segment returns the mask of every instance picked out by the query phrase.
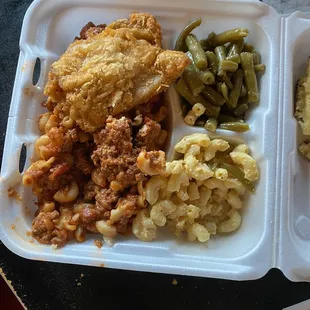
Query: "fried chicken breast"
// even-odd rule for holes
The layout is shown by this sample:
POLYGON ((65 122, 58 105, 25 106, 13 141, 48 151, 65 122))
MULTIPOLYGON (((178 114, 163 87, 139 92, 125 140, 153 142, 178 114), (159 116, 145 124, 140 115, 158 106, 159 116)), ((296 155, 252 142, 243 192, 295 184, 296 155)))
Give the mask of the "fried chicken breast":
POLYGON ((106 118, 131 109, 135 106, 144 103, 161 92, 166 90, 171 83, 181 75, 186 66, 190 64, 189 58, 182 52, 161 49, 161 30, 160 26, 152 15, 144 13, 133 13, 129 19, 115 21, 109 25, 101 32, 89 32, 86 39, 73 42, 59 60, 52 65, 47 84, 44 93, 48 96, 50 101, 57 103, 56 110, 64 115, 70 115, 84 131, 93 132, 104 126, 106 118))

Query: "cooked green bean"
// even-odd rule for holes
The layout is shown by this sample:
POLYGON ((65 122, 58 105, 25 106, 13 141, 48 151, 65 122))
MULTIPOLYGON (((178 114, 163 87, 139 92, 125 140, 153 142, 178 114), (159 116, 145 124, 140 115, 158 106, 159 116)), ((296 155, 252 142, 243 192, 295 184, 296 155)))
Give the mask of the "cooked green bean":
POLYGON ((254 50, 254 49, 253 45, 252 45, 245 43, 243 48, 243 52, 248 52, 252 53, 254 50))
POLYGON ((224 72, 224 73, 221 77, 222 81, 225 83, 229 90, 232 90, 233 89, 233 85, 231 81, 230 80, 229 76, 224 72))
POLYGON ((205 129, 212 132, 215 132, 218 124, 218 121, 214 118, 210 118, 205 122, 204 127, 205 129))
POLYGON ((221 83, 221 91, 223 96, 227 103, 229 101, 228 94, 228 88, 226 84, 227 83, 221 83))
POLYGON ((209 117, 212 117, 217 118, 220 112, 220 110, 221 108, 217 106, 212 105, 211 103, 207 102, 207 105, 204 104, 204 105, 206 109, 204 114, 209 117))
POLYGON ((204 69, 207 68, 208 63, 207 62, 207 58, 205 53, 198 40, 196 36, 192 34, 191 34, 186 37, 185 42, 187 46, 188 49, 192 55, 194 62, 195 66, 200 69, 204 69))
POLYGON ((205 85, 211 85, 215 83, 215 77, 212 72, 207 69, 201 70, 197 69, 200 71, 198 72, 201 80, 205 85))
POLYGON ((176 85, 176 89, 179 94, 186 99, 186 101, 192 105, 197 104, 195 103, 200 103, 204 105, 207 104, 205 105, 211 104, 207 102, 207 101, 204 97, 200 95, 196 96, 193 95, 190 90, 185 81, 181 78, 176 85))
POLYGON ((254 65, 256 65, 260 64, 261 60, 261 56, 259 52, 255 50, 252 52, 253 56, 253 61, 254 65))
POLYGON ((219 123, 237 122, 241 121, 237 118, 229 115, 223 114, 221 113, 218 118, 219 123))
POLYGON ((225 122, 220 124, 220 128, 223 129, 238 132, 245 132, 250 130, 250 128, 248 124, 243 122, 225 122))
POLYGON ((266 68, 265 64, 258 64, 254 66, 255 73, 256 72, 259 74, 263 75, 265 72, 266 68))
POLYGON ((206 51, 210 49, 213 49, 211 42, 210 42, 215 35, 215 32, 211 32, 208 36, 208 38, 206 39, 200 40, 200 43, 204 50, 206 51))
POLYGON ((244 28, 237 28, 229 30, 228 30, 216 35, 210 40, 213 46, 216 46, 226 44, 226 43, 239 40, 247 36, 248 36, 249 32, 248 29, 244 28))
POLYGON ((227 54, 227 58, 228 57, 235 55, 238 55, 240 53, 239 48, 237 44, 232 44, 232 45, 229 49, 227 54))
POLYGON ((184 69, 183 76, 182 76, 184 80, 188 86, 194 96, 198 96, 204 89, 204 85, 200 79, 199 75, 196 71, 193 65, 191 65, 184 69))
POLYGON ((205 86, 204 91, 203 89, 202 95, 207 99, 214 105, 218 106, 222 106, 225 102, 225 101, 224 97, 211 87, 207 86, 205 86))
POLYGON ((226 57, 226 60, 232 61, 236 63, 237 64, 241 63, 240 62, 240 56, 237 54, 236 54, 226 57))
POLYGON ((245 42, 244 39, 240 39, 240 40, 234 42, 238 47, 239 51, 239 55, 243 50, 245 42))
POLYGON ((178 37, 175 46, 175 50, 186 52, 187 49, 186 48, 185 40, 188 35, 196 28, 200 25, 202 21, 200 17, 199 19, 195 20, 187 25, 181 32, 178 37))
POLYGON ((240 54, 241 60, 242 69, 244 70, 244 76, 249 102, 257 103, 259 100, 259 96, 257 82, 256 75, 254 70, 253 59, 253 53, 244 52, 240 54))
POLYGON ((235 108, 237 105, 240 94, 241 89, 243 80, 243 71, 240 69, 238 69, 235 73, 233 77, 233 86, 234 86, 229 95, 229 99, 227 103, 225 104, 230 108, 235 108))
POLYGON ((223 74, 222 66, 221 65, 222 61, 226 58, 226 54, 225 47, 223 46, 217 46, 214 51, 217 58, 218 64, 218 74, 221 75, 223 74))
POLYGON ((247 91, 245 86, 244 85, 243 83, 241 87, 240 96, 238 97, 242 98, 246 96, 247 95, 247 91))
POLYGON ((206 52, 206 53, 208 64, 210 68, 211 71, 214 75, 217 74, 218 68, 218 61, 216 56, 213 52, 209 51, 206 52))
POLYGON ((221 86, 222 82, 218 82, 217 84, 216 82, 216 89, 218 93, 222 94, 222 91, 221 86))
POLYGON ((193 95, 183 79, 181 78, 176 85, 176 89, 179 94, 183 97, 192 105, 196 104, 197 103, 201 103, 206 109, 204 114, 209 117, 217 117, 220 111, 220 107, 215 106, 208 102, 204 97, 200 95, 196 96, 193 95))
POLYGON ((235 72, 238 68, 238 64, 235 62, 225 59, 223 61, 222 59, 221 66, 222 70, 228 72, 235 72))
POLYGON ((248 105, 245 103, 244 103, 240 105, 235 109, 234 114, 237 116, 241 116, 245 113, 248 108, 248 105))
POLYGON ((250 191, 254 193, 255 191, 255 189, 253 183, 245 178, 243 171, 242 171, 237 167, 233 165, 226 163, 221 163, 221 167, 227 170, 230 174, 236 178, 250 191))
POLYGON ((212 169, 210 170, 216 170, 214 169, 219 168, 222 163, 225 163, 225 157, 227 156, 232 152, 235 147, 232 142, 231 144, 230 142, 230 147, 225 151, 221 152, 217 152, 213 158, 208 162, 208 166, 212 169))
POLYGON ((238 103, 238 107, 239 106, 243 104, 248 104, 249 103, 247 94, 246 96, 242 97, 239 97, 238 103))
MULTIPOLYGON (((209 85, 214 84, 215 82, 215 77, 212 72, 209 71, 209 69, 203 69, 201 70, 197 68, 194 64, 192 64, 194 68, 199 76, 200 79, 204 84, 209 85)), ((193 58, 190 52, 186 52, 187 56, 193 61, 193 58)))

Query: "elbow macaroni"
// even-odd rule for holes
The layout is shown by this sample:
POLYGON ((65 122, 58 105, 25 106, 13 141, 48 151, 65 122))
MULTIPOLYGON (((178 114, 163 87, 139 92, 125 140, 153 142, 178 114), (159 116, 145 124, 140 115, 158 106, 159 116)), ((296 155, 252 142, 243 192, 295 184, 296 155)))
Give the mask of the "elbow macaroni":
POLYGON ((229 143, 222 139, 210 140, 207 134, 195 134, 184 137, 175 147, 176 152, 183 154, 182 158, 166 163, 166 170, 161 176, 153 176, 146 184, 146 198, 150 205, 148 209, 141 210, 133 223, 133 232, 140 239, 146 241, 154 240, 157 227, 167 226, 174 235, 181 236, 186 232, 188 241, 208 242, 210 236, 219 233, 229 233, 238 229, 241 224, 241 210, 243 206, 243 196, 246 190, 245 186, 233 175, 227 170, 220 166, 221 161, 234 164, 241 167, 247 179, 253 181, 259 177, 256 162, 249 154, 249 148, 244 144, 238 145, 229 153, 216 153, 227 151, 230 147, 229 143), (209 161, 215 161, 209 166, 209 161))

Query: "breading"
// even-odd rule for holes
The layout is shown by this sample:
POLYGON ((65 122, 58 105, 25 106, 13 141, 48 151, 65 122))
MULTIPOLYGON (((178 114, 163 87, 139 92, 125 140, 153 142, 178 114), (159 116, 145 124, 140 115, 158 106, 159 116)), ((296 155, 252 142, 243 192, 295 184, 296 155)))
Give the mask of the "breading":
POLYGON ((63 115, 70 115, 84 131, 94 132, 103 126, 107 117, 113 115, 130 110, 135 106, 144 103, 161 92, 166 90, 171 83, 182 74, 184 68, 190 64, 190 60, 184 53, 161 49, 161 30, 160 26, 152 15, 143 13, 133 13, 128 20, 119 20, 106 27, 101 33, 90 33, 86 39, 73 42, 59 60, 52 65, 47 84, 44 93, 48 96, 49 100, 57 103, 56 112, 63 115))

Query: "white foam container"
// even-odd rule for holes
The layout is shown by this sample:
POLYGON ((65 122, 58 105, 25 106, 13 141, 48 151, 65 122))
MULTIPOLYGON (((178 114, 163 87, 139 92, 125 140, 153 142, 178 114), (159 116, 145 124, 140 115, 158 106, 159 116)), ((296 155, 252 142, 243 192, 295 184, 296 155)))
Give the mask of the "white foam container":
MULTIPOLYGON (((21 50, 9 116, 0 182, 1 199, 0 210, 0 239, 10 250, 23 257, 32 259, 134 270, 202 276, 239 280, 259 279, 272 267, 280 268, 288 278, 294 281, 310 281, 310 232, 309 183, 310 175, 309 164, 296 153, 296 143, 300 134, 293 116, 293 87, 298 76, 304 73, 306 60, 310 52, 310 20, 298 12, 287 18, 282 17, 268 5, 254 1, 216 1, 194 0, 189 1, 139 0, 60 0, 46 1, 35 0, 26 13, 20 43, 21 50), (94 246, 95 235, 89 235, 86 242, 79 244, 73 242, 58 250, 37 243, 27 236, 36 208, 34 204, 35 198, 29 189, 24 189, 20 184, 19 161, 22 144, 27 145, 27 158, 25 167, 29 166, 33 153, 33 144, 39 133, 37 123, 38 117, 44 110, 39 104, 45 99, 42 94, 50 66, 66 49, 83 26, 89 21, 96 23, 109 23, 116 19, 125 18, 134 10, 150 12, 156 16, 163 29, 165 47, 172 48, 179 32, 191 20, 202 16, 203 24, 194 32, 202 38, 212 31, 220 32, 233 27, 247 27, 250 31, 249 41, 261 52, 262 60, 267 66, 266 74, 260 79, 261 100, 259 105, 247 113, 247 120, 251 127, 250 133, 238 134, 218 130, 216 136, 247 143, 259 165, 261 174, 255 195, 247 195, 241 228, 234 234, 213 238, 208 245, 184 242, 173 238, 171 234, 161 233, 153 243, 144 243, 134 238, 119 238, 113 247, 104 246, 100 249, 94 246), (41 74, 37 85, 31 85, 36 58, 41 59, 41 74), (21 203, 7 196, 7 188, 14 186, 23 198, 21 203)), ((172 146, 184 135, 204 130, 186 126, 179 115, 178 95, 171 89, 165 97, 170 101, 173 112, 173 129, 169 157, 172 153, 172 146)))

